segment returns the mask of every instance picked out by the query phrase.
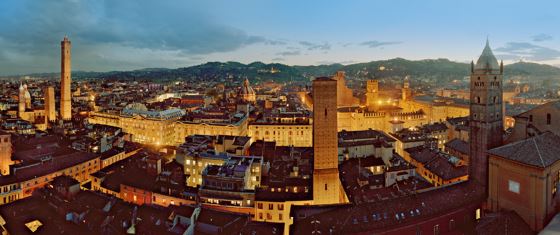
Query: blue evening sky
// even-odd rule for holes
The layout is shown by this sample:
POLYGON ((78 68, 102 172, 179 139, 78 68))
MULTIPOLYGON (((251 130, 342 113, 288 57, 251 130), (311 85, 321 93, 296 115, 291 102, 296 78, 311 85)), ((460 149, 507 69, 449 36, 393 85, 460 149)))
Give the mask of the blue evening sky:
POLYGON ((323 1, 285 0, 281 1, 253 0, 226 1, 154 0, 1 0, 0 7, 0 75, 59 71, 60 41, 67 34, 73 45, 73 70, 100 71, 136 69, 150 67, 176 68, 213 61, 238 61, 246 63, 257 61, 304 65, 339 63, 345 64, 400 57, 412 60, 446 58, 455 61, 466 62, 476 58, 482 51, 487 35, 496 56, 508 63, 522 60, 560 66, 560 1, 494 1, 486 0, 464 1, 403 1, 399 0, 383 1, 323 1))

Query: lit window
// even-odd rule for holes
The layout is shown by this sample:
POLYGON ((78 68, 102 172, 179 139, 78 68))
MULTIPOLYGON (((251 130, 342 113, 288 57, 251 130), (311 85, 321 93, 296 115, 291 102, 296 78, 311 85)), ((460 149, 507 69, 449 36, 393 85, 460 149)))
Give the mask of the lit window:
POLYGON ((478 220, 481 218, 481 209, 476 209, 475 215, 475 219, 478 220))

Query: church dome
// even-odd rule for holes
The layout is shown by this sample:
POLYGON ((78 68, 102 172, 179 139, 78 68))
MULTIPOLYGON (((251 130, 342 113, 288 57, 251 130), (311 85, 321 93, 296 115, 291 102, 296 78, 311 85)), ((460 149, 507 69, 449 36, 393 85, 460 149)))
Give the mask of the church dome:
POLYGON ((490 47, 487 39, 486 44, 486 45, 476 64, 474 68, 476 70, 499 70, 500 68, 499 64, 490 47))
POLYGON ((246 79, 243 84, 243 85, 239 90, 238 94, 241 95, 246 95, 255 94, 254 90, 253 89, 249 84, 249 83, 248 79, 246 79))
POLYGON ((238 98, 243 99, 241 100, 253 102, 256 100, 256 94, 252 87, 249 84, 249 80, 247 79, 246 78, 242 86, 241 86, 238 92, 238 98))

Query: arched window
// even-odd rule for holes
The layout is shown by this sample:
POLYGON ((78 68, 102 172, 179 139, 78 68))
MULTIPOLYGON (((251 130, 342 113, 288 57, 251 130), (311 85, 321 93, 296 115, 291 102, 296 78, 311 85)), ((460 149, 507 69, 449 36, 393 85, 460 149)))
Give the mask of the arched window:
POLYGON ((495 95, 493 98, 493 103, 496 104, 497 102, 497 98, 495 95))
POLYGON ((547 113, 547 125, 550 125, 551 123, 551 114, 549 113, 547 113))
POLYGON ((324 114, 326 118, 327 115, 327 109, 325 107, 324 114))
POLYGON ((533 120, 533 115, 529 115, 529 122, 532 122, 533 120))
POLYGON ((480 104, 480 97, 477 96, 475 99, 476 99, 476 103, 480 104))

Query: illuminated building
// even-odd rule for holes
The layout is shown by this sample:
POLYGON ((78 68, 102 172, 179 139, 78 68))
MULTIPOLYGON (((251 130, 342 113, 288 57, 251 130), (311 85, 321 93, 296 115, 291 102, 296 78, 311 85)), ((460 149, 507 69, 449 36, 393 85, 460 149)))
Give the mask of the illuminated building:
POLYGON ((375 130, 368 130, 364 131, 343 131, 338 133, 338 150, 339 162, 354 158, 364 158, 372 156, 383 159, 384 162, 388 162, 393 157, 394 143, 396 140, 382 132, 375 130))
POLYGON ((63 120, 69 120, 72 118, 71 93, 71 43, 66 35, 61 43, 61 80, 60 111, 60 115, 63 120))
POLYGON ((184 172, 188 176, 186 180, 187 185, 191 187, 196 187, 202 185, 202 173, 205 168, 210 165, 220 165, 224 164, 231 154, 238 155, 246 155, 250 144, 250 138, 243 136, 219 136, 197 135, 185 137, 185 142, 179 146, 176 156, 176 161, 183 166, 184 172))
POLYGON ((254 213, 255 187, 260 186, 261 177, 261 173, 263 169, 262 164, 262 157, 246 156, 229 156, 222 165, 209 165, 205 167, 202 173, 202 183, 199 192, 199 197, 204 206, 217 209, 250 214, 254 213))
POLYGON ((131 104, 121 112, 106 111, 104 112, 91 112, 88 121, 93 124, 99 124, 112 126, 122 128, 123 132, 131 135, 132 141, 146 144, 165 145, 177 145, 183 143, 186 136, 193 135, 226 135, 243 136, 247 134, 247 115, 240 113, 232 115, 221 113, 217 115, 198 113, 186 115, 185 111, 180 109, 170 109, 162 111, 150 111, 141 104, 131 104))
POLYGON ((11 134, 8 133, 0 130, 0 175, 9 175, 10 171, 9 166, 13 164, 14 163, 11 158, 12 154, 11 134))
POLYGON ((312 134, 313 130, 312 121, 308 114, 300 112, 283 112, 279 113, 266 115, 262 118, 249 123, 248 129, 248 134, 252 139, 254 141, 260 140, 276 142, 276 145, 281 146, 310 147, 312 146, 312 134))

